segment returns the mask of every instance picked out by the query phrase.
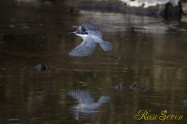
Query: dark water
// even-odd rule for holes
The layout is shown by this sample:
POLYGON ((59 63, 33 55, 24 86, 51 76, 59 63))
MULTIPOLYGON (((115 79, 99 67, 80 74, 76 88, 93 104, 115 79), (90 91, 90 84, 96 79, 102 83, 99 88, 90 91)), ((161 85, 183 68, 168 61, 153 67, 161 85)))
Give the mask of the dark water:
POLYGON ((70 13, 67 7, 63 6, 62 4, 46 3, 39 4, 35 3, 8 3, 6 4, 1 2, 0 15, 0 124, 97 124, 179 124, 183 124, 187 123, 187 102, 185 101, 187 98, 187 38, 187 22, 170 22, 160 19, 115 13, 87 11, 74 11, 70 13), (96 50, 90 57, 80 58, 70 58, 66 53, 72 50, 75 46, 81 42, 81 38, 68 33, 74 30, 84 19, 90 19, 94 23, 100 27, 104 35, 104 39, 113 43, 113 51, 107 53, 102 51, 98 46, 96 50), (167 110, 169 115, 184 115, 183 119, 179 121, 173 120, 169 120, 162 122, 158 120, 144 120, 138 121, 133 118, 141 110, 145 110, 150 109, 152 114, 160 114, 161 111, 167 110), (35 71, 34 67, 41 63, 46 64, 50 68, 42 72, 35 71))

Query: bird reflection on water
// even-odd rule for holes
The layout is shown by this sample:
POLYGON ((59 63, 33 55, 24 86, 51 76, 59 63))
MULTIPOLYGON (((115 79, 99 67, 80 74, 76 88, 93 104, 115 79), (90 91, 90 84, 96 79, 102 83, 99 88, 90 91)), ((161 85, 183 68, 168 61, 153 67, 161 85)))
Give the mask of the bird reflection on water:
POLYGON ((94 101, 93 97, 92 97, 88 91, 74 90, 71 91, 67 94, 71 96, 75 99, 78 100, 78 104, 74 106, 73 107, 73 111, 75 115, 75 117, 78 121, 81 117, 86 117, 93 114, 97 112, 99 112, 99 110, 98 110, 101 105, 107 103, 109 101, 110 97, 108 96, 102 96, 97 100, 99 101, 94 101))

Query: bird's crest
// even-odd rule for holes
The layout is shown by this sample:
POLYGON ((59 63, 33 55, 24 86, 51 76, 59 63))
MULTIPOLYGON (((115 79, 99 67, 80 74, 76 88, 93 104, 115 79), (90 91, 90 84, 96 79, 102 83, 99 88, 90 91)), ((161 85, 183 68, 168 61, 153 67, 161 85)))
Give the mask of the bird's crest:
POLYGON ((98 27, 89 21, 87 20, 85 20, 80 26, 80 27, 84 27, 88 30, 95 31, 100 31, 98 27))

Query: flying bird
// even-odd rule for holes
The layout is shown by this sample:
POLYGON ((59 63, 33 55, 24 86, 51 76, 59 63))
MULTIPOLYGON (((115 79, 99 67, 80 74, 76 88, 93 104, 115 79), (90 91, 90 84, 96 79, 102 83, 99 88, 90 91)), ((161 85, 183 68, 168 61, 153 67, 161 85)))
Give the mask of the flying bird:
POLYGON ((99 44, 104 51, 108 51, 112 50, 112 43, 108 42, 109 41, 104 41, 102 38, 102 34, 100 30, 99 31, 98 27, 93 24, 89 21, 84 21, 77 29, 74 33, 73 31, 73 33, 79 36, 83 39, 82 43, 80 44, 67 54, 72 57, 80 57, 89 56, 96 48, 97 44, 99 44))

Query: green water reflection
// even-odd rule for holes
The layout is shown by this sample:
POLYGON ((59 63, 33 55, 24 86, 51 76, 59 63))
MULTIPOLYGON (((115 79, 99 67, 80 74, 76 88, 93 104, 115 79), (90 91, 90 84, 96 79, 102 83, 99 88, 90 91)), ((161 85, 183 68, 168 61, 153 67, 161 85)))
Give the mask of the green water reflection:
POLYGON ((181 121, 165 121, 164 124, 182 124, 186 123, 187 108, 182 104, 187 97, 186 93, 187 89, 186 79, 187 71, 187 57, 186 22, 168 22, 158 19, 147 17, 141 17, 133 15, 127 15, 115 13, 80 11, 69 13, 64 5, 58 5, 54 4, 50 5, 35 6, 28 4, 11 4, 11 8, 7 9, 7 5, 0 8, 0 18, 0 124, 10 123, 35 124, 74 124, 78 123, 119 124, 146 124, 163 123, 159 121, 137 121, 133 118, 140 109, 151 109, 153 113, 158 114, 163 110, 167 110, 171 114, 183 114, 185 118, 181 121), (113 51, 108 53, 104 52, 98 47, 94 53, 90 56, 85 58, 72 58, 65 54, 81 42, 81 38, 68 33, 71 31, 85 19, 90 19, 100 27, 104 35, 104 39, 113 43, 113 51), (77 120, 71 108, 79 102, 67 93, 73 90, 87 91, 95 102, 103 95, 111 97, 108 102, 100 106, 96 113, 77 120), (40 63, 49 65, 49 70, 42 72, 38 72, 33 68, 40 63), (113 87, 121 83, 125 86, 122 91, 116 91, 113 87), (131 84, 135 84, 141 89, 136 91, 130 89, 131 84))

